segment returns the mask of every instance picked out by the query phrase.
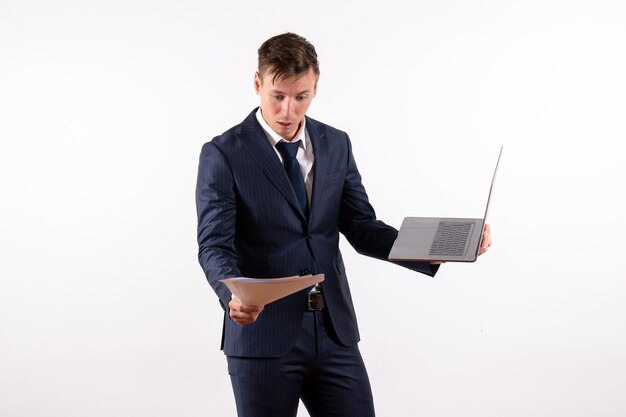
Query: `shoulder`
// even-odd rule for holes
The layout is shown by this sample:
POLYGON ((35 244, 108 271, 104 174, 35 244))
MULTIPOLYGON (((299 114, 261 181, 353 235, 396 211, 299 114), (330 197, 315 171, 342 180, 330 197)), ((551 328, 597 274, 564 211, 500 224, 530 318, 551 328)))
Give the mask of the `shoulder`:
POLYGON ((242 122, 230 128, 203 145, 203 152, 205 148, 216 147, 223 151, 236 147, 236 138, 245 133, 249 134, 261 129, 255 115, 256 109, 254 109, 242 122))
POLYGON ((307 129, 311 135, 320 137, 321 138, 326 138, 332 142, 341 143, 349 143, 349 137, 347 133, 342 130, 307 116, 306 117, 307 129))

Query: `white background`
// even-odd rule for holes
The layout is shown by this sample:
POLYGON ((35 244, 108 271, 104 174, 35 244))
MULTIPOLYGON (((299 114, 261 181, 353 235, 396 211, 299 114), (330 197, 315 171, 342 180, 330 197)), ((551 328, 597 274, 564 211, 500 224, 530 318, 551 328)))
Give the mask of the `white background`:
POLYGON ((445 264, 435 279, 361 256, 341 242, 362 332, 361 350, 367 362, 379 416, 626 416, 626 285, 624 281, 624 150, 626 102, 626 7, 621 1, 273 1, 32 1, 0 0, 0 414, 4 417, 235 416, 234 403, 223 354, 219 351, 222 312, 196 260, 194 188, 200 145, 243 119, 259 101, 252 88, 258 46, 268 37, 290 30, 304 35, 317 47, 322 71, 318 95, 308 114, 348 132, 371 200, 380 218, 397 227, 405 215, 481 216, 499 146, 505 147, 491 212, 494 247, 475 264, 445 264))

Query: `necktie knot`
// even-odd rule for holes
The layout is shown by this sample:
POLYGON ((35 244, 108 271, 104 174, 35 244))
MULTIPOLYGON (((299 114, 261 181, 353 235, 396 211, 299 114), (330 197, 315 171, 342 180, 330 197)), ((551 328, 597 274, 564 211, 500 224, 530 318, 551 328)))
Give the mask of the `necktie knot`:
POLYGON ((281 141, 276 144, 276 147, 283 158, 295 158, 301 141, 299 140, 295 142, 289 142, 281 141))

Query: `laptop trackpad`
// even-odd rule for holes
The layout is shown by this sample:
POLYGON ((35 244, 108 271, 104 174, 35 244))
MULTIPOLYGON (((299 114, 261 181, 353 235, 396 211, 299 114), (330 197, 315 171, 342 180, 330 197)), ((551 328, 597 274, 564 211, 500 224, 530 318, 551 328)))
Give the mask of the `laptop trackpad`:
POLYGON ((415 218, 407 217, 404 220, 397 238, 389 255, 389 259, 403 260, 420 259, 424 259, 427 257, 437 230, 439 219, 427 218, 415 218))
POLYGON ((437 230, 437 223, 430 226, 426 225, 420 226, 406 226, 402 228, 397 239, 396 244, 404 248, 411 248, 414 250, 419 249, 419 252, 430 249, 437 230))

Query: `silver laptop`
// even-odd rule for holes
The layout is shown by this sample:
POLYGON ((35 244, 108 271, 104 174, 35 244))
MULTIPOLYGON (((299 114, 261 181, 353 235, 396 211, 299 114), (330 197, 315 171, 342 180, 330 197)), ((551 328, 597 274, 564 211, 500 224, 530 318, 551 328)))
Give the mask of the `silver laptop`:
POLYGON ((482 233, 489 209, 489 205, 503 148, 501 147, 491 183, 484 217, 480 219, 462 218, 406 217, 403 221, 397 238, 388 257, 391 261, 431 261, 462 262, 474 262, 477 258, 482 238, 482 233))

